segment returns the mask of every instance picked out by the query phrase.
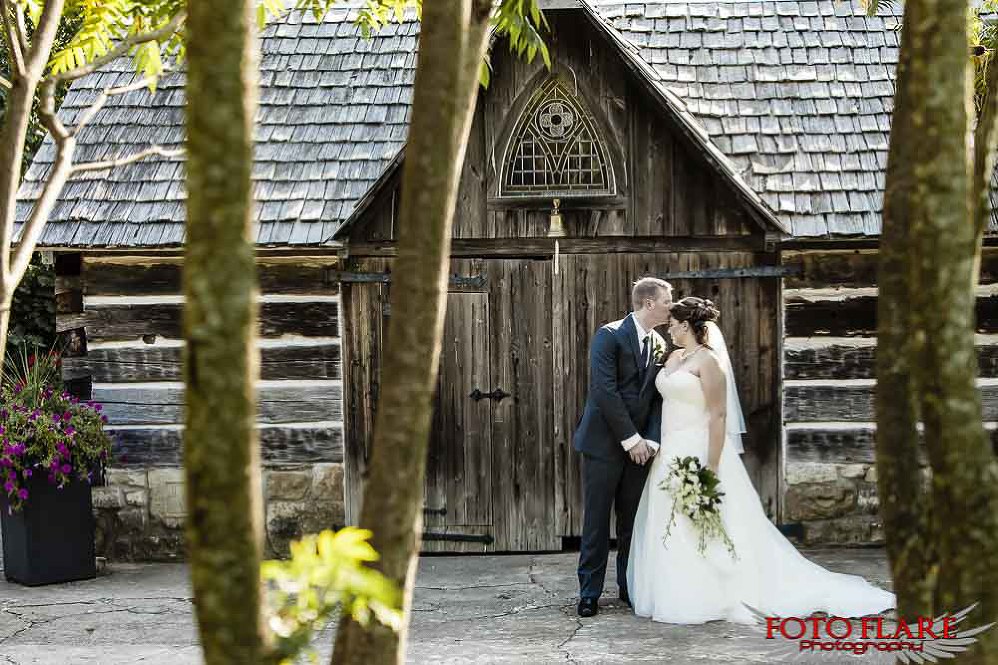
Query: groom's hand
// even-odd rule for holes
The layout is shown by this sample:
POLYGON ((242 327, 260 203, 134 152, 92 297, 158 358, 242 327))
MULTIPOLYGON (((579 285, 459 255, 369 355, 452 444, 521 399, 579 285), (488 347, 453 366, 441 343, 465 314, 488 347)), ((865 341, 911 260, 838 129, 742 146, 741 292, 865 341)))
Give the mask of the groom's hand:
POLYGON ((645 439, 641 439, 638 443, 633 446, 628 452, 633 462, 640 465, 646 464, 653 454, 645 439))

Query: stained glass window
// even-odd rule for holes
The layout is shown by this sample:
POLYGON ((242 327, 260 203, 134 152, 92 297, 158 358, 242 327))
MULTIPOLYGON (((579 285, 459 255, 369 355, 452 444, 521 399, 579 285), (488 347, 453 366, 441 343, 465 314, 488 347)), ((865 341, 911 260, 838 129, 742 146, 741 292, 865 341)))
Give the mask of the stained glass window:
POLYGON ((556 78, 550 78, 534 92, 516 122, 505 151, 499 196, 558 196, 562 197, 612 195, 616 193, 615 180, 609 157, 594 120, 578 97, 574 95, 556 78))

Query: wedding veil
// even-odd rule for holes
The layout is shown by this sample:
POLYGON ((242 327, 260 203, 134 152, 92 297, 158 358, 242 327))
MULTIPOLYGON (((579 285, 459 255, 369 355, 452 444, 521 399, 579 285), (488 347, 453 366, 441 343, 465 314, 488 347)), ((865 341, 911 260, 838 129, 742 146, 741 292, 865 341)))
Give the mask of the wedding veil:
POLYGON ((740 454, 744 453, 741 434, 747 431, 737 391, 733 369, 724 337, 719 327, 712 320, 706 323, 707 329, 707 343, 717 356, 726 377, 727 395, 726 418, 726 431, 725 442, 740 454))

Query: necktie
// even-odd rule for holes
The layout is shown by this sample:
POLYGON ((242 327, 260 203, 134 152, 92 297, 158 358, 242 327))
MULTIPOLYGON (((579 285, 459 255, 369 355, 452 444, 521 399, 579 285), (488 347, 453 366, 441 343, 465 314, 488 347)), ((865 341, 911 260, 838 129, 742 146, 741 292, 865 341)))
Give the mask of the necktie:
POLYGON ((642 354, 642 370, 647 369, 649 363, 650 355, 650 342, 649 335, 646 335, 642 340, 642 345, 643 349, 642 354))

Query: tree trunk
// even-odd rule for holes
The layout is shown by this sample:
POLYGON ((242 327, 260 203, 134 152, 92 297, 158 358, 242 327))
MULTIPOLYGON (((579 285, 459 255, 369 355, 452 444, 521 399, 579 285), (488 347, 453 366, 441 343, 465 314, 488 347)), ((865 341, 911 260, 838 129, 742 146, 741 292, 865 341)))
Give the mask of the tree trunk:
MULTIPOLYGON (((925 338, 916 368, 926 447, 932 469, 932 505, 929 523, 940 561, 933 602, 935 613, 959 610, 980 600, 980 606, 967 618, 971 626, 998 619, 998 465, 983 426, 980 398, 976 385, 977 366, 974 343, 975 317, 975 213, 979 208, 972 194, 974 155, 968 148, 969 123, 972 116, 972 73, 966 51, 967 38, 966 1, 916 2, 918 27, 914 32, 911 78, 924 93, 913 126, 920 153, 911 190, 910 229, 916 270, 910 297, 917 332, 925 338)), ((972 649, 965 662, 994 662, 998 657, 998 632, 990 631, 979 636, 980 645, 972 649)))
POLYGON ((919 461, 917 390, 911 364, 922 345, 920 338, 913 335, 908 299, 914 265, 910 261, 911 242, 908 230, 910 186, 913 176, 918 143, 913 127, 916 106, 925 91, 917 87, 911 77, 913 31, 917 29, 912 16, 919 8, 910 4, 905 7, 886 175, 881 239, 879 252, 876 411, 876 456, 880 509, 884 524, 886 543, 900 615, 910 618, 931 613, 932 575, 938 559, 931 547, 928 531, 928 511, 931 506, 924 487, 919 461))
MULTIPOLYGON (((882 462, 880 490, 886 493, 912 471, 912 446, 900 440, 912 435, 908 419, 914 411, 908 390, 913 372, 917 407, 924 423, 924 439, 932 472, 931 491, 916 528, 899 523, 904 507, 884 505, 896 585, 906 616, 915 610, 926 615, 958 611, 979 600, 980 605, 968 618, 969 627, 995 620, 998 610, 998 465, 983 428, 974 349, 975 219, 979 219, 980 203, 974 194, 975 159, 968 140, 972 85, 967 50, 966 2, 959 0, 910 0, 905 4, 904 31, 898 75, 898 98, 892 122, 891 159, 887 176, 880 297, 881 331, 877 353, 887 352, 879 367, 878 392, 898 391, 878 405, 878 462, 882 462), (894 558, 900 544, 917 561, 912 570, 899 569, 905 562, 894 558), (907 332, 903 328, 905 306, 911 309, 907 332), (932 553, 926 562, 915 551, 921 547, 932 553), (916 341, 905 344, 902 334, 916 341)), ((998 657, 998 631, 985 631, 963 659, 967 662, 994 662, 998 657)))
POLYGON ((382 556, 376 567, 404 589, 402 629, 397 634, 378 624, 366 630, 346 616, 340 621, 332 663, 403 663, 420 539, 426 454, 446 302, 451 230, 460 175, 478 87, 477 73, 484 53, 491 4, 481 0, 441 0, 424 3, 411 124, 403 173, 398 249, 391 298, 392 313, 385 347, 384 380, 378 407, 368 476, 363 497, 360 526, 373 530, 372 544, 382 556))
MULTIPOLYGON (((63 10, 64 0, 51 0, 45 3, 37 28, 31 36, 30 48, 23 54, 22 71, 8 52, 11 72, 11 87, 7 92, 0 136, 0 301, 8 304, 24 274, 24 270, 11 270, 11 246, 13 238, 17 192, 20 184, 24 151, 34 98, 49 58, 63 10)), ((10 312, 0 320, 0 365, 5 355, 10 312)), ((6 15, 1 25, 5 28, 11 17, 6 15)), ((3 3, 3 11, 7 12, 8 4, 3 3)), ((28 35, 24 35, 24 41, 28 42, 28 35)), ((15 23, 13 30, 20 31, 15 23)))
POLYGON ((188 513, 187 537, 199 633, 206 664, 265 662, 266 634, 261 607, 260 563, 262 539, 261 471, 255 429, 255 382, 259 374, 256 347, 257 290, 251 221, 253 132, 258 70, 250 0, 217 0, 189 3, 187 71, 187 234, 183 283, 186 305, 184 311, 184 376, 186 385, 184 459, 188 513))

